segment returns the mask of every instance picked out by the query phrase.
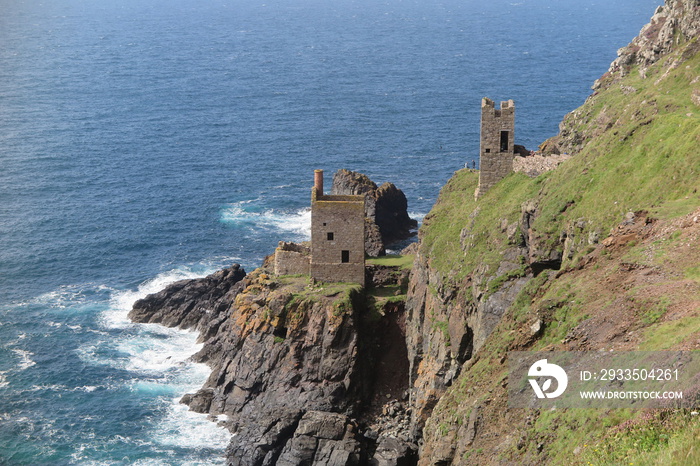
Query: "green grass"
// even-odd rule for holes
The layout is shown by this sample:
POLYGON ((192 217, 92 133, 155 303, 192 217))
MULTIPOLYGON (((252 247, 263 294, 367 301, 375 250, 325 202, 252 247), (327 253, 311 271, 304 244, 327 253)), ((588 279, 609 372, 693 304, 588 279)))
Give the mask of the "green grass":
POLYGON ((700 282, 700 266, 696 266, 686 269, 684 274, 687 279, 696 280, 694 281, 700 282))
POLYGON ((501 253, 509 241, 505 233, 495 228, 504 218, 509 225, 520 219, 522 202, 535 195, 538 189, 537 184, 522 174, 517 173, 511 174, 484 195, 478 202, 474 200, 474 192, 478 183, 478 174, 469 170, 459 170, 441 191, 438 201, 424 221, 421 233, 421 246, 430 258, 431 267, 439 271, 445 276, 450 275, 458 282, 480 264, 488 266, 491 272, 495 272, 498 263, 501 259, 501 253))
POLYGON ((366 293, 369 297, 370 296, 377 298, 386 298, 393 297, 401 295, 405 295, 405 291, 400 284, 395 284, 393 285, 386 285, 381 287, 368 289, 366 293))
POLYGON ((277 278, 281 285, 287 287, 291 290, 288 301, 285 305, 285 313, 296 318, 300 318, 306 308, 316 302, 332 300, 334 308, 334 316, 341 316, 358 308, 359 302, 363 293, 363 289, 361 285, 354 283, 322 283, 310 284, 308 277, 285 276, 277 278))
POLYGON ((413 263, 414 257, 413 255, 387 255, 382 257, 370 258, 366 259, 366 264, 393 267, 397 267, 403 269, 410 269, 413 263))
POLYGON ((399 284, 394 285, 389 285, 376 288, 365 289, 365 305, 368 311, 366 317, 371 321, 378 321, 384 314, 384 308, 389 303, 406 302, 406 290, 399 284))
POLYGON ((638 453, 630 455, 628 458, 629 463, 642 466, 649 465, 659 466, 672 465, 677 465, 694 466, 700 464, 700 449, 698 446, 698 438, 700 438, 700 424, 696 416, 695 420, 670 431, 666 434, 668 437, 664 444, 664 448, 657 451, 651 454, 642 454, 638 453))
MULTIPOLYGON (((700 205, 700 109, 691 102, 692 82, 700 73, 700 54, 669 72, 668 77, 655 84, 666 69, 661 67, 677 57, 670 56, 648 70, 645 80, 633 69, 625 79, 600 90, 564 123, 564 128, 586 136, 585 148, 555 170, 533 179, 512 173, 477 200, 473 200, 479 174, 470 170, 457 171, 440 193, 439 199, 421 227, 421 251, 438 277, 458 287, 466 277, 480 273, 493 278, 503 259, 503 251, 522 238, 508 238, 503 225, 511 225, 522 217, 522 206, 528 202, 537 206, 532 232, 542 256, 563 251, 565 233, 575 231, 575 236, 568 235, 573 252, 570 265, 592 250, 586 239, 593 232, 603 239, 623 220, 626 213, 647 209, 654 218, 671 219, 688 214, 700 205), (625 94, 620 85, 635 87, 636 92, 625 94), (583 229, 573 230, 578 223, 583 229)), ((514 449, 501 452, 514 463, 526 453, 536 455, 537 445, 544 442, 547 459, 554 464, 684 464, 700 464, 700 449, 697 445, 700 421, 696 416, 693 424, 676 412, 672 420, 639 420, 640 413, 627 410, 570 410, 543 411, 533 416, 536 422, 525 428, 529 439, 522 451, 514 449), (636 427, 610 434, 616 426, 633 419, 636 427)), ((527 284, 479 352, 480 360, 464 370, 438 404, 426 427, 446 432, 448 412, 465 413, 480 397, 468 390, 474 388, 498 391, 499 355, 506 354, 536 317, 543 316, 547 325, 539 340, 527 349, 541 349, 559 344, 571 329, 585 318, 586 305, 605 305, 605 297, 598 297, 584 279, 579 284, 568 274, 548 280, 544 272, 527 284)), ((639 301, 641 332, 640 350, 665 350, 677 346, 700 332, 700 316, 694 315, 671 321, 661 321, 673 303, 673 295, 652 300, 632 293, 627 296, 639 301)), ((651 265, 668 260, 670 247, 683 236, 678 234, 649 248, 630 244, 623 260, 651 265)), ((510 277, 503 275, 492 279, 483 297, 501 288, 510 277)), ((678 270, 687 279, 700 282, 700 265, 678 270)), ((605 250, 598 259, 600 268, 618 256, 605 250)), ((433 322, 433 332, 444 332, 442 322, 433 322)))
POLYGON ((505 273, 491 280, 488 284, 488 289, 485 298, 490 296, 495 293, 508 281, 526 276, 526 269, 524 265, 519 268, 505 273))
POLYGON ((600 432, 607 430, 611 426, 628 419, 633 415, 630 411, 624 409, 604 411, 597 409, 573 409, 563 410, 544 410, 537 418, 530 433, 530 448, 534 450, 537 443, 549 438, 551 440, 547 446, 547 454, 550 464, 571 464, 570 460, 574 455, 574 450, 585 451, 592 448, 600 432))
POLYGON ((697 439, 700 432, 700 423, 696 416, 691 415, 687 410, 661 410, 657 411, 640 411, 628 422, 611 429, 584 450, 581 456, 583 464, 655 465, 700 465, 700 452, 697 439))
POLYGON ((700 316, 689 316, 681 319, 671 321, 657 324, 645 330, 640 348, 640 350, 652 350, 656 351, 669 349, 682 342, 691 336, 700 332, 700 316))
POLYGON ((433 330, 442 332, 445 342, 450 343, 449 323, 446 321, 433 321, 432 326, 433 330))
POLYGON ((509 175, 477 201, 472 197, 478 183, 478 172, 459 170, 441 191, 438 201, 424 221, 421 231, 421 247, 430 259, 431 267, 457 283, 482 263, 493 274, 509 241, 500 227, 504 219, 509 225, 520 219, 522 204, 533 199, 537 205, 537 215, 532 226, 534 235, 539 238, 543 256, 564 249, 560 234, 582 219, 585 226, 578 236, 582 243, 574 245, 576 254, 582 255, 589 246, 585 240, 592 231, 604 237, 612 227, 620 223, 627 212, 646 209, 662 218, 671 218, 688 213, 700 204, 699 184, 700 174, 700 110, 690 102, 691 81, 700 71, 700 57, 696 57, 677 69, 657 87, 654 83, 660 73, 651 69, 644 81, 633 71, 624 84, 636 87, 637 93, 625 95, 618 84, 605 89, 579 109, 579 131, 591 130, 602 121, 609 121, 613 127, 597 134, 581 152, 555 170, 534 179, 518 174, 509 175))
POLYGON ((662 296, 656 303, 652 303, 647 309, 645 314, 642 319, 643 322, 647 324, 657 323, 666 313, 671 303, 671 299, 666 296, 662 296))
POLYGON ((693 212, 700 204, 697 196, 688 196, 672 201, 668 201, 657 207, 655 207, 651 210, 651 214, 655 217, 662 219, 667 219, 676 218, 693 212))

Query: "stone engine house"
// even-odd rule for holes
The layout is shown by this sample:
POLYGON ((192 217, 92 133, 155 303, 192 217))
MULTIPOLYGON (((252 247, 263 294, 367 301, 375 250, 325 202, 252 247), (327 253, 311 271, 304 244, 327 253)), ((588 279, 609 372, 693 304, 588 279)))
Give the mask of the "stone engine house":
POLYGON ((313 279, 331 282, 351 282, 365 284, 365 248, 364 239, 365 217, 365 195, 323 195, 323 170, 315 170, 315 182, 311 198, 311 251, 310 274, 313 279))
POLYGON ((479 185, 474 195, 477 199, 499 181, 513 171, 515 112, 515 106, 513 100, 503 101, 500 105, 500 109, 496 109, 493 101, 483 97, 481 107, 479 185))
POLYGON ((292 274, 309 274, 313 279, 326 282, 350 282, 365 285, 365 195, 324 195, 323 186, 323 170, 316 170, 314 174, 314 184, 311 195, 311 247, 281 242, 275 252, 274 265, 275 273, 279 275, 292 274))

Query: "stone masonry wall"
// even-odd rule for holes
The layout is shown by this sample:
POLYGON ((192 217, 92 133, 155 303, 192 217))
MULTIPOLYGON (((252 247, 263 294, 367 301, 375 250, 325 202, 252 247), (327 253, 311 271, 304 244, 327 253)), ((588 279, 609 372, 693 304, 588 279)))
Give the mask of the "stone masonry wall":
POLYGON ((312 196, 312 207, 311 258, 310 271, 312 278, 322 281, 333 282, 352 282, 359 283, 364 286, 364 262, 365 258, 364 239, 365 216, 364 211, 364 196, 328 196, 318 195, 314 189, 312 196))
POLYGON ((290 250, 285 249, 281 244, 275 251, 275 275, 308 275, 310 270, 310 261, 311 257, 309 254, 308 247, 306 252, 290 250))
POLYGON ((475 194, 478 198, 499 181, 513 171, 514 145, 514 126, 515 106, 512 100, 501 102, 501 109, 496 109, 493 100, 483 98, 482 103, 480 146, 480 167, 479 185, 475 194), (502 131, 508 131, 507 146, 503 151, 501 135, 502 131))

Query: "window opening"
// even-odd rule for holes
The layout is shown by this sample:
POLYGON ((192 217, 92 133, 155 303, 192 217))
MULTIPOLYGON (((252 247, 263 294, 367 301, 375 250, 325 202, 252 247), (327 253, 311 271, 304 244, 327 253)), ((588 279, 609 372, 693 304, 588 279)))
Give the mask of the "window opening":
POLYGON ((508 151, 508 147, 509 131, 501 131, 500 136, 500 151, 502 152, 506 152, 508 151))

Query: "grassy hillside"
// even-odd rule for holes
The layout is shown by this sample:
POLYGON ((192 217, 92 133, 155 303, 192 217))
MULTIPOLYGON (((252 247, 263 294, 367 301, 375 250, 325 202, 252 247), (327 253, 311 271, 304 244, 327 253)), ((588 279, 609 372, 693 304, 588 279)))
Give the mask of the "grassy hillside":
POLYGON ((477 202, 473 197, 479 173, 461 169, 445 186, 435 207, 426 218, 421 234, 423 250, 430 256, 432 265, 446 276, 450 273, 465 274, 481 262, 494 267, 508 239, 504 231, 500 236, 494 226, 517 221, 521 214, 521 206, 528 201, 535 201, 538 207, 533 229, 554 247, 571 222, 585 220, 583 234, 596 233, 602 238, 630 212, 646 209, 661 218, 671 218, 689 212, 698 205, 700 182, 700 108, 690 100, 694 90, 700 89, 700 57, 697 53, 698 43, 693 41, 686 49, 669 56, 648 70, 646 80, 634 72, 622 81, 615 82, 593 96, 564 123, 576 127, 576 133, 588 140, 584 150, 556 170, 531 180, 521 173, 512 174, 477 202), (677 58, 692 52, 692 57, 674 69, 669 69, 677 58), (467 226, 471 238, 460 241, 460 235, 467 226), (454 254, 455 249, 462 249, 464 254, 454 254))
MULTIPOLYGON (((558 254, 564 257, 561 270, 541 273, 525 287, 478 354, 465 367, 458 380, 441 399, 424 431, 426 465, 452 453, 456 464, 467 459, 475 464, 507 462, 518 464, 700 464, 700 419, 686 410, 561 410, 545 412, 507 409, 507 367, 505 355, 512 350, 700 349, 700 100, 692 101, 700 92, 700 59, 698 41, 693 39, 647 69, 645 79, 633 69, 625 78, 606 77, 601 88, 565 120, 562 137, 577 138, 584 148, 556 170, 533 179, 513 173, 476 202, 473 195, 479 174, 468 170, 458 171, 441 192, 440 198, 421 229, 421 253, 429 258, 430 267, 453 284, 481 268, 490 271, 493 287, 512 276, 495 276, 505 249, 523 242, 519 226, 524 210, 535 211, 529 245, 541 259, 558 254), (477 411, 479 415, 473 443, 465 439, 465 422, 477 411), (530 325, 539 321, 545 329, 534 335, 530 325)), ((531 257, 522 259, 524 269, 531 257)))

